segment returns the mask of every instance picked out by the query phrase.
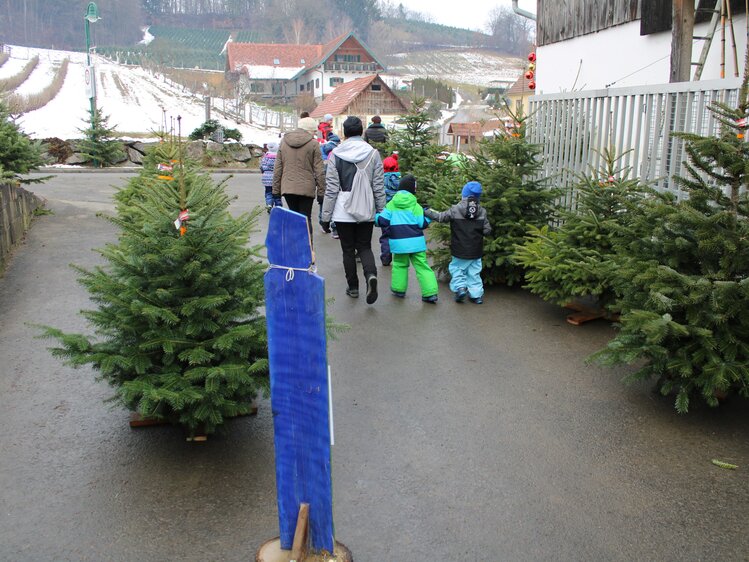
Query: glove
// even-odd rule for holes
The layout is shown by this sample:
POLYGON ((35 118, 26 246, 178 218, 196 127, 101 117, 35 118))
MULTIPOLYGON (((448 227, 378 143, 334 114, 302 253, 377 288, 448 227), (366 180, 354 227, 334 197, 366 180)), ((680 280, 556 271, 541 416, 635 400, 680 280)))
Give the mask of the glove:
POLYGON ((324 206, 323 205, 324 197, 322 196, 318 196, 317 198, 317 202, 320 207, 324 206))
POLYGON ((325 233, 331 233, 330 222, 331 221, 324 221, 320 223, 322 228, 325 233))

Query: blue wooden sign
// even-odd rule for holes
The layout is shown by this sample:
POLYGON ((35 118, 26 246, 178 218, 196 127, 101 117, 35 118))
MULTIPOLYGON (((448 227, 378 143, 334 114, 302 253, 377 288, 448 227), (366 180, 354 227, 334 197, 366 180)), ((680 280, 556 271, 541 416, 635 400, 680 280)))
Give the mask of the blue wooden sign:
POLYGON ((313 271, 311 242, 306 217, 298 213, 275 206, 271 212, 266 244, 270 268, 265 275, 266 315, 267 319, 272 411, 274 418, 274 433, 277 491, 281 548, 289 551, 292 547, 300 504, 309 503, 309 530, 311 550, 334 552, 334 536, 332 508, 330 401, 326 349, 324 280, 313 271))

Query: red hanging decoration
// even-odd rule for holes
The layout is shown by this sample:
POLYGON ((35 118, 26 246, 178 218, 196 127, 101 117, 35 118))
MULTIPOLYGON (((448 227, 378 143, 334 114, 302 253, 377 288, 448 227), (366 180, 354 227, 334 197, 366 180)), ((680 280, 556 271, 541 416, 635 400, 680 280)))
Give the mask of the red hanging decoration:
POLYGON ((528 60, 531 62, 535 62, 536 60, 536 54, 535 52, 531 52, 528 56, 528 60))
POLYGON ((534 72, 530 70, 524 74, 526 80, 532 80, 534 77, 534 72))
POLYGON ((536 85, 535 81, 530 81, 528 84, 528 88, 531 90, 535 90, 536 86, 536 85))

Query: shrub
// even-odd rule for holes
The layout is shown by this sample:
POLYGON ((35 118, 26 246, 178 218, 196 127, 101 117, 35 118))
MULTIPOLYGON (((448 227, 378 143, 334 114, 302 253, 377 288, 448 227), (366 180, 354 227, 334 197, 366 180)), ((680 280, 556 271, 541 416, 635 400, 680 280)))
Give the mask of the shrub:
POLYGON ((0 92, 5 92, 13 90, 20 86, 31 74, 38 64, 39 60, 38 56, 34 56, 22 69, 19 73, 4 79, 0 79, 0 92))

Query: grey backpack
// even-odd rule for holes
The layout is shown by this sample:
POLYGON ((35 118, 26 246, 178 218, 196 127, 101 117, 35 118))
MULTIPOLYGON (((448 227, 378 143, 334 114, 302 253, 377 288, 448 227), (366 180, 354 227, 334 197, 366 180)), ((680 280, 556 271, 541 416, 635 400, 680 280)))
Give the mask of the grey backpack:
POLYGON ((376 151, 374 149, 366 160, 355 164, 357 170, 353 179, 350 198, 344 203, 344 209, 358 222, 362 222, 371 221, 374 215, 375 206, 373 190, 368 176, 365 170, 371 161, 376 151))

